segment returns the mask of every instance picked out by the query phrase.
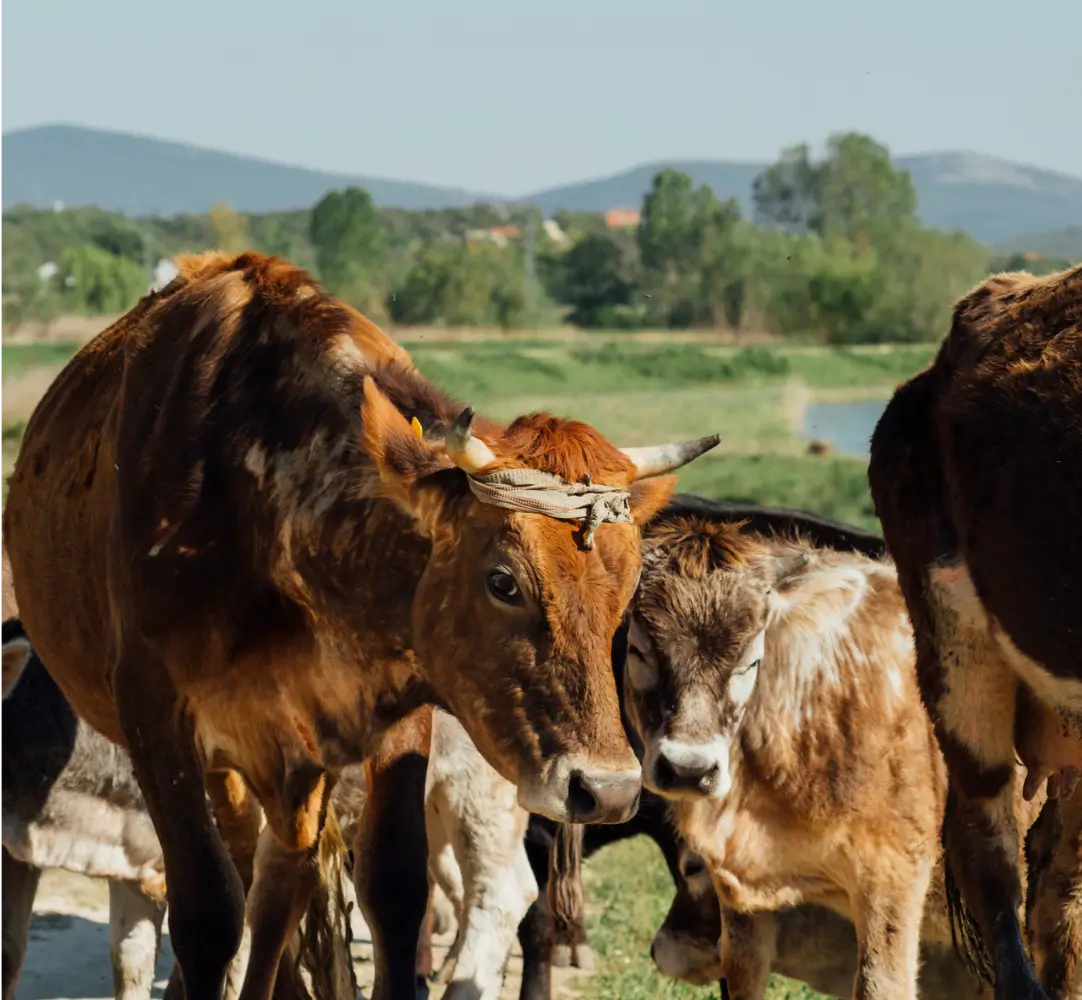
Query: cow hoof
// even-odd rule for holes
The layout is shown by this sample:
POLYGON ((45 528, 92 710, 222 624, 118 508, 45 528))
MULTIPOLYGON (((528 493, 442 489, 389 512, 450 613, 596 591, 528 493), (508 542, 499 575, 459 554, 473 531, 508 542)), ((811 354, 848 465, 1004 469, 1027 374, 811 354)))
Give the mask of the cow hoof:
POLYGON ((424 976, 416 976, 416 1000, 429 1000, 429 989, 428 984, 424 976))
POLYGON ((551 962, 552 966, 558 968, 568 968, 571 964, 572 951, 570 946, 565 944, 560 944, 553 946, 551 962))
POLYGON ((574 953, 573 961, 576 968, 583 971, 592 971, 596 966, 596 961, 595 956, 590 945, 584 943, 577 946, 574 953))

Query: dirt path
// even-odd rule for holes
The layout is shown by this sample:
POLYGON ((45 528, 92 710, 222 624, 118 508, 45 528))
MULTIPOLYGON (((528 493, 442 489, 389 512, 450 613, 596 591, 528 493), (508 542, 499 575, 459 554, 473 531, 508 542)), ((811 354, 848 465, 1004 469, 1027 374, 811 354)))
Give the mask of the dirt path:
MULTIPOLYGON (((26 959, 15 992, 15 1000, 109 1000, 113 996, 108 937, 108 894, 106 883, 58 871, 44 872, 36 898, 26 959)), ((371 943, 362 925, 356 925, 352 949, 358 982, 364 997, 370 997, 374 971, 371 959, 371 943)), ((518 1000, 521 972, 521 953, 516 942, 509 962, 500 1000, 518 1000)), ((162 950, 157 965, 153 998, 161 998, 174 960, 167 932, 163 934, 162 950)), ((554 996, 571 1000, 579 995, 572 982, 586 974, 573 969, 553 969, 554 996)), ((449 933, 435 938, 434 957, 438 969, 454 937, 449 933)), ((431 985, 430 1000, 440 1000, 444 986, 431 985)))

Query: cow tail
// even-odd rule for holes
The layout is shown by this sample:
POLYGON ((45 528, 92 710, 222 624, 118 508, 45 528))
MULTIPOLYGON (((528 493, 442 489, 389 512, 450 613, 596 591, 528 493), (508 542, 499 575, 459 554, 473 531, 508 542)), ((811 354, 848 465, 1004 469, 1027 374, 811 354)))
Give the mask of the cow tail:
POLYGON ((546 902, 553 921, 555 943, 568 945, 573 948, 579 943, 584 920, 584 900, 581 877, 584 842, 584 826, 580 824, 565 824, 558 825, 555 833, 549 859, 549 876, 546 891, 546 902))

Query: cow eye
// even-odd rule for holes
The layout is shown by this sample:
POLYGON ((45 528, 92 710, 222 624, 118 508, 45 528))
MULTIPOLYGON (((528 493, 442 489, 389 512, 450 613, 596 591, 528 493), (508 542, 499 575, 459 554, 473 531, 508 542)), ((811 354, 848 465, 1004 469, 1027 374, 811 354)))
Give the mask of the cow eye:
POLYGON ((706 869, 705 862, 700 858, 692 856, 685 859, 683 866, 683 874, 686 879, 692 879, 704 873, 706 869))
POLYGON ((757 659, 741 669, 735 672, 735 676, 740 676, 745 675, 753 671, 757 671, 759 668, 761 663, 761 659, 757 659))
POLYGON ((487 586, 491 596, 504 603, 516 603, 520 596, 519 588, 513 576, 504 570, 494 570, 487 577, 487 586))

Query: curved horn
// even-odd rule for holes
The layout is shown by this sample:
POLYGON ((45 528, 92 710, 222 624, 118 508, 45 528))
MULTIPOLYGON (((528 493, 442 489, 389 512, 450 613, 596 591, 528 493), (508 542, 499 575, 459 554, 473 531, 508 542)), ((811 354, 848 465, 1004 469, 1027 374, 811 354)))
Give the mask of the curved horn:
POLYGON ((445 443, 447 453, 455 465, 467 473, 476 474, 496 461, 496 456, 485 442, 479 438, 473 436, 471 430, 474 413, 471 407, 466 407, 455 420, 446 436, 445 443))
POLYGON ((689 463, 714 447, 720 442, 720 435, 715 434, 696 439, 656 446, 620 449, 634 463, 636 471, 635 481, 671 472, 689 463))

